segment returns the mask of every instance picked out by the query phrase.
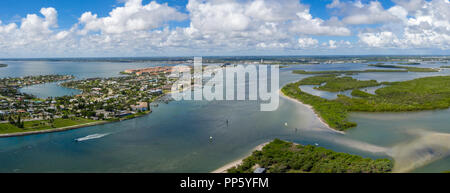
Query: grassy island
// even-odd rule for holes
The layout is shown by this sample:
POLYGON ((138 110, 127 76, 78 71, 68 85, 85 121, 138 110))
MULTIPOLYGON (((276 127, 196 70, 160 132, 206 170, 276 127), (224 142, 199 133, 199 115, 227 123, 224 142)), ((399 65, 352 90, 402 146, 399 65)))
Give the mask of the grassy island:
POLYGON ((385 70, 371 69, 367 69, 369 70, 354 71, 356 70, 346 71, 313 71, 297 70, 293 70, 293 73, 298 74, 348 74, 365 73, 382 72, 409 72, 406 70, 385 70))
POLYGON ((364 81, 357 80, 351 77, 336 77, 336 75, 331 75, 329 76, 321 76, 312 78, 308 78, 311 80, 312 79, 318 78, 323 80, 319 83, 321 84, 326 82, 327 84, 324 85, 316 88, 316 89, 326 91, 333 92, 337 92, 354 89, 369 87, 378 86, 381 84, 374 80, 364 81))
POLYGON ((364 92, 360 90, 356 90, 359 86, 369 84, 365 81, 352 80, 344 77, 337 81, 335 76, 326 75, 312 77, 306 78, 295 83, 288 84, 282 88, 282 92, 289 97, 294 98, 306 104, 311 105, 323 120, 331 127, 338 130, 344 130, 356 126, 356 123, 352 123, 347 120, 348 112, 354 111, 373 112, 391 112, 414 111, 424 110, 445 109, 450 107, 450 76, 441 76, 421 78, 413 80, 401 82, 383 83, 388 85, 386 87, 378 89, 375 95, 364 92), (340 90, 345 89, 350 90, 353 86, 352 96, 357 96, 352 98, 344 95, 339 95, 337 99, 329 100, 301 91, 299 86, 304 85, 319 85, 324 83, 331 84, 330 90, 340 90), (339 81, 348 81, 353 82, 350 84, 340 84, 339 81))
POLYGON ((398 63, 396 64, 403 65, 419 65, 422 63, 414 62, 406 62, 404 63, 398 63))
MULTIPOLYGON (((373 69, 362 70, 358 70, 338 71, 313 71, 297 70, 293 70, 293 73, 298 74, 349 74, 366 73, 370 73, 379 72, 383 73, 392 72, 436 72, 440 71, 438 69, 430 68, 423 68, 406 66, 392 65, 387 65, 380 63, 376 63, 378 64, 370 64, 367 66, 375 67, 396 69, 394 70, 373 69)), ((407 65, 413 65, 411 64, 404 64, 407 65)))
POLYGON ((436 72, 440 71, 438 69, 430 68, 424 68, 414 67, 406 66, 392 65, 374 64, 370 64, 367 66, 370 66, 382 68, 393 68, 404 69, 410 72, 436 72))
POLYGON ((9 66, 6 64, 0 64, 0 68, 5 67, 9 66))
POLYGON ((266 169, 266 172, 271 173, 386 173, 391 172, 393 165, 392 161, 388 159, 379 159, 375 160, 345 153, 340 153, 320 147, 308 145, 305 146, 283 141, 276 138, 274 141, 263 147, 262 151, 256 151, 249 157, 243 160, 243 163, 237 167, 234 167, 228 170, 229 173, 253 173, 254 169, 261 167, 266 169))

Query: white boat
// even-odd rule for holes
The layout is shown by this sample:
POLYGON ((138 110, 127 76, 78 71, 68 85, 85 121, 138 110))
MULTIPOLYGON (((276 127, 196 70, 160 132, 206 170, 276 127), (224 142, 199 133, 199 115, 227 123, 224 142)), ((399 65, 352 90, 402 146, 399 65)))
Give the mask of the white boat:
POLYGON ((75 139, 76 142, 80 142, 88 140, 96 139, 101 138, 105 136, 109 135, 109 133, 104 133, 106 134, 96 134, 90 135, 80 138, 75 139))

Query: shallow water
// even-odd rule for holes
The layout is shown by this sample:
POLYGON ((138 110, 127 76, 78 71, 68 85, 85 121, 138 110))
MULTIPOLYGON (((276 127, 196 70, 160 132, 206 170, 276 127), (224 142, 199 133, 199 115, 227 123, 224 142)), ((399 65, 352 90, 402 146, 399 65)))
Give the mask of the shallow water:
POLYGON ((339 92, 331 92, 319 90, 318 90, 314 88, 318 86, 316 85, 303 85, 299 87, 301 90, 307 93, 331 100, 336 99, 338 95, 345 95, 351 97, 352 97, 351 94, 352 90, 348 90, 339 92))
MULTIPOLYGON (((357 128, 351 129, 344 135, 330 130, 318 120, 310 109, 292 100, 281 98, 278 110, 271 112, 260 112, 258 103, 254 101, 175 101, 168 104, 160 104, 151 115, 131 120, 104 125, 100 125, 62 132, 0 139, 0 172, 209 172, 246 154, 259 144, 277 138, 288 140, 303 144, 316 144, 336 151, 351 153, 373 158, 388 157, 388 154, 395 158, 401 155, 393 153, 395 149, 407 150, 411 153, 402 157, 418 159, 416 155, 424 150, 416 147, 430 146, 433 152, 443 152, 447 143, 429 144, 430 140, 442 135, 437 133, 449 133, 449 110, 412 113, 396 113, 392 114, 376 113, 353 113, 350 120, 359 123, 357 128), (107 136, 77 143, 75 139, 101 133, 111 133, 107 136), (229 120, 228 127, 225 120, 229 120), (214 139, 211 143, 210 136, 214 139)), ((11 66, 0 70, 0 77, 11 76, 15 74, 19 76, 57 73, 62 74, 72 74, 79 78, 105 76, 117 76, 119 71, 130 68, 139 68, 158 64, 104 63, 45 62, 30 62, 5 62, 11 66)), ((367 69, 365 64, 338 64, 330 65, 295 66, 280 70, 280 85, 298 80, 308 76, 292 74, 290 69, 329 70, 367 69)), ((414 171, 421 172, 441 172, 443 168, 450 168, 448 156, 436 156, 436 162, 421 162, 414 171)), ((376 77, 384 81, 413 79, 422 75, 418 73, 402 73, 394 76, 391 74, 382 76, 364 73, 354 77, 365 78, 376 77)), ((444 73, 427 73, 432 76, 444 73)))

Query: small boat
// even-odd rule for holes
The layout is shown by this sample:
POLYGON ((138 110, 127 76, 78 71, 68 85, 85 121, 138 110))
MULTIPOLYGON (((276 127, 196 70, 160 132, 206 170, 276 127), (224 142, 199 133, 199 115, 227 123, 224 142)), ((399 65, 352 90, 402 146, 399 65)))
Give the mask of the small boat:
POLYGON ((317 143, 315 143, 315 146, 319 146, 319 144, 317 143))
POLYGON ((88 140, 96 139, 104 137, 110 134, 108 133, 104 133, 106 134, 96 134, 90 135, 80 138, 75 139, 76 142, 80 142, 88 140))
POLYGON ((288 123, 286 121, 285 124, 286 128, 288 125, 288 123))

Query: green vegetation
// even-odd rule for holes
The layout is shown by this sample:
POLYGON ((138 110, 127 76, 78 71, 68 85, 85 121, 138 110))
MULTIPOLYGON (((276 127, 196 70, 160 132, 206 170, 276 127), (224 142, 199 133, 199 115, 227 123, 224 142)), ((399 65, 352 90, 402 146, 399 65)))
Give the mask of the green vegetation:
POLYGON ((0 64, 0 68, 5 67, 9 66, 6 64, 0 64))
POLYGON ((357 80, 351 77, 337 77, 337 75, 333 74, 328 74, 326 75, 316 76, 303 79, 301 83, 301 85, 320 85, 324 83, 326 83, 325 85, 317 87, 314 89, 332 92, 338 92, 348 90, 368 87, 377 86, 381 85, 381 84, 374 80, 364 81, 357 80))
POLYGON ((440 71, 438 69, 428 68, 422 68, 414 67, 404 66, 390 65, 372 64, 367 65, 370 66, 384 68, 394 68, 405 69, 410 72, 436 72, 440 71))
POLYGON ((316 89, 326 91, 333 92, 337 92, 354 89, 363 88, 367 87, 378 86, 381 84, 374 80, 364 81, 362 81, 354 79, 351 77, 335 77, 335 78, 328 80, 326 85, 321 86, 316 88, 316 89))
MULTIPOLYGON (((428 68, 422 68, 406 66, 391 65, 387 65, 380 63, 376 63, 378 64, 369 64, 368 66, 383 68, 388 68, 403 69, 401 70, 385 70, 375 69, 359 70, 339 71, 313 71, 297 70, 293 70, 293 73, 298 74, 349 74, 364 73, 368 73, 385 72, 383 73, 390 72, 436 72, 440 71, 438 69, 428 68)), ((403 63, 407 65, 411 65, 413 64, 403 63)))
MULTIPOLYGON (((24 127, 24 123, 21 119, 21 117, 20 114, 17 118, 17 120, 15 119, 11 116, 9 116, 8 121, 11 124, 19 128, 24 128, 25 126, 24 127)), ((3 114, 1 118, 4 119, 4 115, 3 114)))
MULTIPOLYGON (((337 99, 329 100, 303 92, 299 87, 301 85, 316 85, 324 83, 330 84, 336 79, 327 74, 326 76, 318 76, 306 78, 295 83, 288 84, 282 88, 282 92, 288 96, 297 99, 306 104, 313 106, 314 110, 318 113, 329 126, 338 130, 344 130, 356 126, 356 123, 348 122, 347 117, 348 112, 354 111, 375 112, 393 112, 444 109, 450 107, 450 76, 440 76, 423 78, 402 82, 395 82, 391 83, 386 87, 376 90, 376 96, 362 91, 356 90, 352 91, 352 96, 358 96, 353 99, 344 95, 339 95, 337 99)), ((356 87, 360 83, 352 84, 356 87)), ((339 84, 335 87, 339 89, 339 84)))
POLYGON ((391 172, 393 165, 392 161, 388 159, 379 159, 375 160, 345 153, 338 153, 321 147, 297 145, 292 143, 283 141, 278 139, 276 139, 267 145, 260 151, 255 151, 250 157, 246 158, 240 166, 232 168, 227 171, 230 173, 252 173, 255 167, 265 167, 268 173, 384 173, 391 172))
POLYGON ((414 62, 407 62, 405 63, 398 63, 396 64, 403 65, 419 65, 422 63, 414 62))
POLYGON ((351 95, 357 97, 366 98, 376 96, 371 94, 370 94, 357 89, 356 89, 352 91, 351 95))
POLYGON ((282 91, 286 96, 300 100, 304 103, 312 106, 317 114, 326 122, 329 126, 338 130, 344 130, 356 126, 356 123, 348 121, 348 114, 347 109, 345 105, 335 100, 328 100, 302 91, 298 86, 305 85, 319 85, 328 80, 332 80, 335 76, 326 75, 324 76, 319 76, 306 78, 295 83, 288 84, 282 88, 282 91))
POLYGON ((0 134, 14 134, 70 127, 81 127, 88 123, 94 123, 98 120, 111 121, 109 122, 130 119, 151 113, 150 107, 150 103, 164 95, 163 92, 172 89, 171 85, 176 79, 165 76, 170 73, 165 71, 157 74, 142 73, 140 76, 134 75, 106 78, 92 78, 60 83, 63 86, 81 90, 82 94, 72 96, 50 97, 46 99, 40 99, 36 97, 25 93, 21 93, 19 89, 26 86, 73 79, 73 75, 48 75, 0 78, 0 134))
POLYGON ((383 70, 371 69, 367 69, 369 70, 357 71, 313 71, 297 70, 293 70, 293 73, 298 74, 348 74, 365 73, 382 72, 408 72, 405 70, 383 70))
POLYGON ((8 123, 1 123, 0 126, 0 134, 22 133, 25 132, 39 131, 53 129, 66 127, 79 125, 96 122, 98 121, 96 121, 83 118, 78 118, 72 117, 74 118, 69 118, 65 119, 61 118, 55 119, 43 120, 31 121, 23 122, 24 126, 23 128, 20 128, 15 125, 8 123))
POLYGON ((450 68, 450 66, 442 66, 439 68, 450 68))
POLYGON ((352 99, 346 98, 345 101, 348 105, 351 111, 358 111, 381 112, 390 111, 388 112, 409 111, 444 109, 450 107, 450 76, 439 76, 435 77, 427 77, 408 81, 391 83, 391 85, 377 90, 375 95, 373 95, 365 99, 352 99))

